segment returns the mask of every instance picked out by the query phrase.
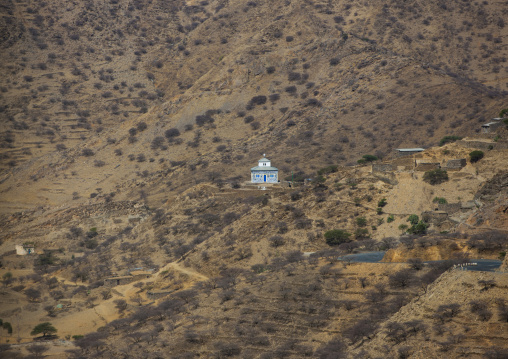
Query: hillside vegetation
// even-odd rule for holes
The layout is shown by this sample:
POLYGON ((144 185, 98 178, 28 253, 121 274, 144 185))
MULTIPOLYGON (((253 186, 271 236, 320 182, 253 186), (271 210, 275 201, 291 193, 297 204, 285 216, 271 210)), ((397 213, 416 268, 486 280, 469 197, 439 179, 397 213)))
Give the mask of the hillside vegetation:
POLYGON ((506 6, 498 2, 353 1, 173 0, 5 1, 0 8, 0 203, 0 357, 104 358, 121 357, 174 358, 379 358, 499 358, 508 355, 506 251, 508 244, 508 129, 504 125, 486 134, 480 128, 507 107, 506 6), (279 171, 280 184, 262 186, 250 184, 250 170, 265 153, 279 171), (498 272, 468 272, 455 266, 480 258, 505 261, 498 272), (355 263, 339 256, 370 251, 387 251, 381 263, 355 263), (395 148, 424 147, 424 152, 397 159, 395 148), (16 256, 15 244, 35 249, 35 254, 16 256))

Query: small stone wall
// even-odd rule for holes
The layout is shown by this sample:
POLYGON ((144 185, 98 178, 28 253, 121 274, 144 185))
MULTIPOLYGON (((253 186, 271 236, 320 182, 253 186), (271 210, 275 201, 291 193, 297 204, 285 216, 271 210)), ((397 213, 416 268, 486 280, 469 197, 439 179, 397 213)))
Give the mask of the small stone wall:
POLYGON ((122 276, 120 277, 113 277, 104 279, 104 286, 109 287, 114 287, 118 285, 124 285, 130 283, 135 280, 133 276, 122 276))
POLYGON ((377 164, 372 164, 372 171, 375 172, 390 172, 395 170, 396 168, 393 164, 389 163, 379 163, 377 164))
POLYGON ((487 150, 495 150, 508 149, 508 142, 493 142, 473 141, 466 141, 462 140, 456 142, 461 146, 472 149, 487 150))
POLYGON ((467 162, 466 159, 455 159, 447 161, 446 166, 446 170, 455 171, 455 170, 459 170, 466 166, 467 162))
POLYGON ((422 213, 422 220, 427 223, 431 223, 437 225, 441 224, 447 220, 448 218, 448 213, 443 211, 427 211, 422 213))
POLYGON ((411 156, 415 154, 422 153, 422 151, 407 151, 401 152, 403 151, 397 151, 396 149, 396 156, 399 157, 404 157, 411 156))
POLYGON ((152 300, 156 300, 164 297, 174 292, 174 290, 170 289, 166 290, 156 290, 148 291, 147 293, 147 297, 152 300))
POLYGON ((444 204, 438 204, 438 208, 440 212, 441 211, 449 213, 455 213, 461 211, 462 206, 461 203, 448 203, 444 204))
POLYGON ((426 172, 424 171, 429 171, 441 168, 441 167, 440 163, 425 163, 421 162, 423 163, 418 163, 417 167, 414 169, 417 171, 421 171, 426 172))

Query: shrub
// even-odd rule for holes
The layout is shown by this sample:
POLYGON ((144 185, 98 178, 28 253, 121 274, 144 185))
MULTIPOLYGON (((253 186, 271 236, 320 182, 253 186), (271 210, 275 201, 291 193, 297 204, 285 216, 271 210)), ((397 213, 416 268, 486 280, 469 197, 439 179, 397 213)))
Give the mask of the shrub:
POLYGON ((257 121, 255 121, 250 124, 252 129, 252 130, 256 130, 260 128, 261 124, 257 121))
POLYGON ((145 130, 147 128, 147 124, 144 122, 139 122, 136 126, 137 130, 141 132, 145 130))
POLYGON ((470 162, 473 163, 477 162, 483 158, 484 156, 484 152, 482 151, 476 150, 474 151, 473 151, 469 154, 470 158, 470 162))
POLYGON ((419 217, 417 215, 413 214, 408 217, 407 221, 411 223, 411 225, 416 225, 419 221, 419 217))
POLYGON ((446 170, 438 169, 434 170, 433 170, 425 172, 423 178, 424 181, 432 185, 434 185, 442 183, 448 181, 449 178, 446 170))
POLYGON ((447 204, 447 200, 445 198, 441 197, 436 197, 433 199, 433 203, 443 204, 447 204))
POLYGON ((89 157, 94 155, 94 151, 90 149, 88 149, 86 148, 82 150, 82 155, 86 157, 89 157))
POLYGON ((386 206, 387 202, 386 198, 382 198, 382 199, 378 201, 378 207, 382 207, 381 208, 385 206, 386 206))
POLYGON ((346 243, 350 241, 349 236, 350 238, 351 234, 343 230, 339 229, 336 229, 325 232, 324 236, 326 241, 328 245, 339 245, 343 243, 346 243))
POLYGON ((277 235, 269 238, 270 247, 271 246, 275 248, 279 247, 285 244, 285 239, 281 236, 277 235))
POLYGON ((206 114, 204 115, 200 115, 196 116, 195 120, 196 124, 200 127, 208 123, 212 123, 215 121, 213 117, 210 116, 212 115, 206 114))
POLYGON ((354 234, 356 239, 364 239, 369 237, 369 234, 368 229, 364 228, 357 228, 354 234))
POLYGON ((444 144, 454 142, 462 139, 462 137, 451 135, 453 136, 446 136, 441 139, 439 143, 439 146, 443 146, 444 144))
POLYGON ((408 233, 413 234, 425 234, 426 230, 427 229, 429 225, 422 221, 419 221, 419 222, 411 226, 407 231, 408 233))
POLYGON ((331 66, 335 66, 339 64, 340 61, 339 58, 336 57, 331 59, 330 60, 329 62, 331 66))
POLYGON ((309 98, 305 106, 310 106, 321 107, 322 105, 322 103, 318 100, 314 98, 309 98))
POLYGON ((180 131, 176 128, 172 128, 165 131, 165 137, 169 139, 175 137, 180 136, 180 131))
POLYGON ((332 165, 325 167, 317 171, 318 175, 322 175, 332 173, 334 173, 338 171, 338 166, 336 165, 332 165))
POLYGON ((356 221, 357 226, 361 227, 365 227, 367 225, 367 221, 365 217, 358 217, 357 216, 356 221))
POLYGON ((302 76, 300 73, 294 72, 290 72, 288 75, 288 81, 297 81, 301 80, 302 76))
POLYGON ((366 160, 364 161, 370 162, 379 160, 378 159, 378 157, 374 155, 366 154, 367 155, 363 155, 362 158, 366 160))
POLYGON ((249 102, 251 105, 262 105, 266 103, 267 99, 267 97, 263 95, 259 95, 252 98, 251 99, 249 102))
POLYGON ((274 93, 274 94, 269 95, 269 100, 273 103, 274 103, 280 99, 280 95, 278 93, 274 93))

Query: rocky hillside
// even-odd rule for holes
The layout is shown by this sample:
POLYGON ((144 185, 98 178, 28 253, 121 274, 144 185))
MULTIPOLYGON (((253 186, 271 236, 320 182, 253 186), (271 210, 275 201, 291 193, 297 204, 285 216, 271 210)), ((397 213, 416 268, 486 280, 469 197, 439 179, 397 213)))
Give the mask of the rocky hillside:
POLYGON ((0 345, 0 356, 39 355, 43 352, 54 357, 242 357, 246 358, 355 357, 504 357, 506 320, 506 274, 461 272, 451 267, 472 257, 502 258, 507 248, 507 207, 508 130, 504 126, 484 135, 479 128, 507 106, 505 5, 501 3, 394 1, 389 3, 340 1, 190 0, 35 2, 6 0, 0 7, 0 207, 1 343, 20 345, 0 345), (265 152, 279 170, 281 183, 263 188, 249 184, 249 170, 265 152), (357 264, 336 261, 340 254, 387 249, 384 263, 357 264), (32 346, 34 325, 51 321, 61 340, 32 346), (405 158, 394 158, 397 147, 425 147, 425 152, 405 158), (448 169, 446 179, 430 182, 428 171, 435 168, 448 169), (15 255, 15 245, 35 246, 36 255, 15 255), (425 267, 420 261, 439 258, 446 261, 425 267), (472 150, 484 151, 480 159, 469 156, 472 150), (375 164, 357 160, 369 153, 375 164), (461 168, 448 168, 449 161, 458 161, 461 168))
POLYGON ((170 172, 177 172, 166 192, 209 176, 246 178, 245 171, 266 151, 286 177, 291 171, 308 173, 329 164, 346 164, 367 153, 386 156, 396 147, 434 146, 443 135, 472 133, 501 110, 507 82, 503 80, 505 56, 503 8, 497 3, 468 4, 460 2, 438 4, 394 2, 390 4, 337 2, 333 4, 291 1, 277 5, 264 1, 211 1, 201 2, 167 1, 135 2, 126 1, 61 3, 32 3, 8 1, 2 9, 2 77, 0 102, 5 125, 2 134, 3 191, 21 186, 29 191, 23 196, 6 193, 5 213, 38 205, 57 205, 78 197, 87 197, 98 188, 108 192, 170 172))

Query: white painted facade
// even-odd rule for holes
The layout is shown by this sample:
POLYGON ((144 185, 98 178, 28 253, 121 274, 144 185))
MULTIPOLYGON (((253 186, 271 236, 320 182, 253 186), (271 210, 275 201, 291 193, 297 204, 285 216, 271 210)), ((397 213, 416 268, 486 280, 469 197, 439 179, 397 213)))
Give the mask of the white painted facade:
POLYGON ((271 166, 271 161, 265 157, 264 157, 258 161, 258 166, 251 168, 251 183, 278 183, 278 169, 271 166))

